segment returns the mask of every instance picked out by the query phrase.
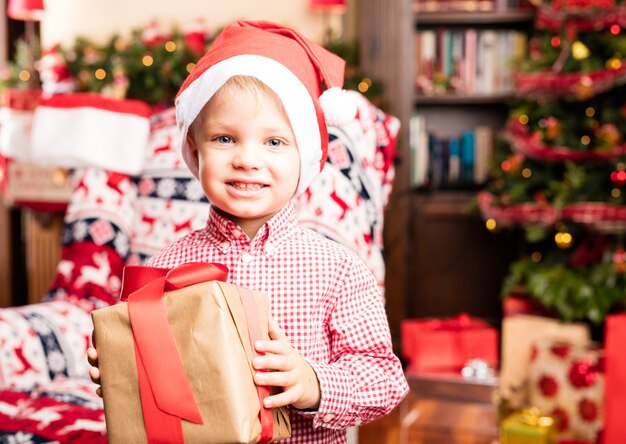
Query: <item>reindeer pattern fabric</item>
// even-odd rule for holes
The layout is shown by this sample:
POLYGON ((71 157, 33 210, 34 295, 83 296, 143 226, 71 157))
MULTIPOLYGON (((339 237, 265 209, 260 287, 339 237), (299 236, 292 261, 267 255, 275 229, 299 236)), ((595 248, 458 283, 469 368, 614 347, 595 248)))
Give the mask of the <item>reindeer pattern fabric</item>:
MULTIPOLYGON (((178 147, 180 141, 172 108, 152 116, 147 160, 143 173, 136 177, 95 168, 75 170, 72 176, 74 191, 65 218, 61 255, 54 281, 41 304, 0 310, 0 442, 107 442, 101 400, 93 395, 94 387, 88 379, 86 353, 92 329, 90 310, 118 302, 123 265, 142 263, 169 243, 205 225, 210 207, 198 182, 185 167, 178 147)), ((382 241, 383 211, 391 189, 396 138, 399 128, 398 120, 380 111, 361 96, 353 93, 359 115, 357 121, 341 130, 330 128, 329 160, 324 170, 307 191, 295 200, 296 214, 301 223, 346 246, 362 257, 382 286, 384 275, 382 241)))

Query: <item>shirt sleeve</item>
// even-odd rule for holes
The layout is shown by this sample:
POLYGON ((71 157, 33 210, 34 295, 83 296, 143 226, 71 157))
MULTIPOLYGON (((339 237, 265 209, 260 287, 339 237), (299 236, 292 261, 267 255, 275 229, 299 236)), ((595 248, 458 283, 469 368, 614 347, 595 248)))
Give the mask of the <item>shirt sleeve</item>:
POLYGON ((342 429, 374 420, 390 412, 408 392, 408 385, 400 362, 393 352, 391 337, 382 294, 374 278, 364 264, 353 257, 349 256, 344 265, 341 279, 337 283, 333 296, 335 300, 329 319, 329 331, 331 346, 331 360, 327 363, 309 362, 315 371, 320 384, 321 398, 319 408, 313 419, 314 427, 324 427, 334 429, 342 429))

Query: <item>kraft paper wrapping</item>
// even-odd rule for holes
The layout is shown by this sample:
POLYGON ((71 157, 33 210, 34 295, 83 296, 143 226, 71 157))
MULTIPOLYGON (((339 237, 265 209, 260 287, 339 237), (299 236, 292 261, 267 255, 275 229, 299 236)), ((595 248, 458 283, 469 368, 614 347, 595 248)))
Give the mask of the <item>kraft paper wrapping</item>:
MULTIPOLYGON (((223 443, 252 443, 258 441, 261 431, 259 416, 260 404, 253 378, 252 360, 253 354, 249 339, 247 326, 237 287, 224 282, 212 281, 165 293, 164 299, 170 325, 195 398, 205 423, 201 425, 183 421, 183 431, 186 442, 223 443)), ((109 443, 147 443, 142 413, 132 332, 126 302, 92 312, 109 443)), ((272 409, 274 440, 290 437, 291 431, 287 408, 272 409)), ((267 339, 269 310, 267 299, 260 293, 252 292, 255 297, 263 336, 267 339)))
POLYGON ((501 368, 499 378, 499 388, 500 396, 508 401, 511 407, 520 408, 526 403, 527 392, 526 387, 532 348, 535 342, 542 339, 550 339, 567 342, 573 345, 580 345, 584 346, 590 344, 590 334, 588 325, 580 323, 565 323, 555 319, 531 315, 516 315, 503 318, 502 330, 501 368))

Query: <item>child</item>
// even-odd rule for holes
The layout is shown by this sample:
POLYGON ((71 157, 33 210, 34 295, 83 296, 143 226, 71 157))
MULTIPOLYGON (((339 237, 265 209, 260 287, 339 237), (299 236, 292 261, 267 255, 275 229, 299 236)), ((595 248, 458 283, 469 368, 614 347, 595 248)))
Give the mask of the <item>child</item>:
MULTIPOLYGON (((394 408, 408 391, 400 362, 394 355, 382 296, 373 276, 358 257, 344 247, 298 225, 290 199, 306 189, 325 163, 328 138, 324 116, 350 117, 350 112, 337 96, 318 99, 323 89, 342 85, 344 61, 289 29, 266 22, 237 22, 226 27, 183 84, 176 101, 178 126, 184 134, 183 156, 191 171, 198 177, 211 204, 207 226, 182 238, 152 258, 149 265, 168 268, 190 261, 219 262, 229 267, 229 282, 266 293, 271 302, 270 340, 256 342, 255 349, 265 355, 254 358, 256 384, 280 387, 282 391, 263 400, 266 407, 291 406, 292 438, 288 441, 300 443, 345 443, 345 428, 381 417, 394 408), (340 112, 323 112, 319 104, 338 107, 340 112)), ((90 350, 91 364, 97 364, 94 350, 90 350)), ((92 378, 98 383, 98 370, 92 368, 92 378)))

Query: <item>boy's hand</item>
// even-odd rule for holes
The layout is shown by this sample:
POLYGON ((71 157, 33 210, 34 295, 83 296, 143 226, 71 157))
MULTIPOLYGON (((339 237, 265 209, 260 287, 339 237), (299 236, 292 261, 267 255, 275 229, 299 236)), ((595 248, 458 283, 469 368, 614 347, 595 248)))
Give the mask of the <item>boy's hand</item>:
POLYGON ((298 409, 317 409, 320 401, 320 393, 319 382, 315 372, 305 359, 291 346, 285 334, 271 317, 269 327, 270 340, 257 341, 255 345, 256 351, 265 355, 253 358, 253 366, 257 371, 254 379, 256 384, 282 387, 282 392, 264 399, 265 408, 271 408, 291 405, 298 409))
MULTIPOLYGON (((95 348, 91 347, 87 349, 87 355, 89 364, 92 366, 89 370, 89 375, 92 381, 96 384, 100 385, 100 375, 98 365, 98 361, 97 352, 95 348)), ((102 398, 102 391, 100 386, 96 390, 96 394, 102 398)))

